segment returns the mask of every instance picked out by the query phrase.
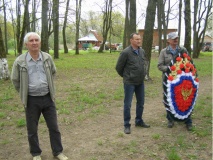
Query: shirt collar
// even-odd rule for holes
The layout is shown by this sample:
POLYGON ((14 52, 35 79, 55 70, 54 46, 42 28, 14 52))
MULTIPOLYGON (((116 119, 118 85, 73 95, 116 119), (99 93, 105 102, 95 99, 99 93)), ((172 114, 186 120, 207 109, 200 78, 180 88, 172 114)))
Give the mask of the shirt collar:
POLYGON ((138 49, 133 49, 133 46, 132 49, 135 54, 139 54, 139 48, 140 50, 139 46, 138 49))
POLYGON ((176 46, 175 51, 169 44, 169 51, 173 54, 175 54, 178 50, 178 46, 176 46))
MULTIPOLYGON (((28 51, 26 58, 27 61, 32 61, 30 60, 35 61, 32 57, 28 51)), ((39 51, 39 56, 37 60, 36 61, 42 60, 42 57, 40 52, 39 51)))

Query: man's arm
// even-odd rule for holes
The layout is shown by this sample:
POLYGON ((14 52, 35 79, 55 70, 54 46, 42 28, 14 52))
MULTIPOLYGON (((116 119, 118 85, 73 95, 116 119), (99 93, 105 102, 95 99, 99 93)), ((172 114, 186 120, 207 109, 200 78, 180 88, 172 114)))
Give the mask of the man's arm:
POLYGON ((122 77, 123 77, 123 73, 127 58, 127 54, 123 52, 121 52, 116 65, 116 70, 118 74, 122 77))
POLYGON ((11 76, 11 80, 16 90, 19 92, 20 86, 20 76, 19 67, 16 61, 15 61, 12 68, 11 76))
POLYGON ((163 50, 165 49, 161 50, 158 60, 158 65, 157 66, 160 71, 165 72, 166 72, 168 68, 169 67, 165 65, 165 61, 164 54, 165 50, 163 50))

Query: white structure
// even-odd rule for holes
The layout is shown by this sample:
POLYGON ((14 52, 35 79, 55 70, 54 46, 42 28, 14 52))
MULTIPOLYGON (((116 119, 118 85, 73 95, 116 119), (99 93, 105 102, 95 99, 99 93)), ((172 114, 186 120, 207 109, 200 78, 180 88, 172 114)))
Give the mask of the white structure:
POLYGON ((8 67, 7 59, 6 58, 2 58, 1 60, 0 58, 0 79, 5 79, 5 80, 9 79, 10 75, 8 67))

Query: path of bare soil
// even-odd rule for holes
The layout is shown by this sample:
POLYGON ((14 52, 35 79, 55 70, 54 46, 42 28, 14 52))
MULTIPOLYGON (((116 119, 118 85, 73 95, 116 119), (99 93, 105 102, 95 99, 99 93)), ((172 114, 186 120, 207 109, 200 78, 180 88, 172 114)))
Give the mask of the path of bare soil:
MULTIPOLYGON (((132 110, 132 133, 128 135, 123 134, 123 120, 122 100, 111 102, 108 106, 109 113, 88 119, 82 122, 76 121, 67 124, 63 121, 68 116, 73 116, 71 115, 59 115, 58 119, 60 128, 62 135, 62 140, 64 148, 64 153, 68 156, 70 160, 154 160, 152 159, 166 160, 166 150, 169 150, 170 143, 164 143, 167 142, 175 143, 171 138, 177 136, 182 136, 188 139, 189 143, 192 145, 200 141, 206 141, 206 146, 204 150, 199 150, 191 148, 186 151, 196 156, 198 160, 210 160, 212 156, 211 141, 207 142, 207 139, 202 139, 187 131, 185 127, 182 123, 176 123, 173 129, 168 129, 166 126, 165 111, 161 101, 162 101, 161 92, 158 88, 155 92, 159 92, 159 96, 152 98, 146 98, 144 114, 143 119, 144 117, 145 122, 150 124, 151 128, 147 129, 134 127, 134 117, 135 113, 134 100, 132 110), (160 139, 153 139, 153 135, 160 136, 160 139), (163 148, 159 148, 160 145, 163 148)), ((14 143, 9 143, 1 144, 0 149, 0 160, 29 160, 33 158, 30 156, 27 140, 26 129, 25 127, 19 128, 13 126, 9 126, 1 131, 1 139, 10 139, 14 143)), ((49 138, 45 123, 39 124, 40 145, 43 151, 42 156, 43 160, 50 160, 54 159, 52 156, 49 142, 49 138)), ((199 95, 208 95, 212 94, 212 81, 206 78, 200 80, 200 84, 199 95)), ((194 119, 194 125, 199 125, 199 119, 194 119)), ((184 148, 181 152, 186 152, 184 148)), ((182 159, 187 160, 188 158, 184 158, 182 159)), ((119 81, 114 83, 120 83, 119 81)))

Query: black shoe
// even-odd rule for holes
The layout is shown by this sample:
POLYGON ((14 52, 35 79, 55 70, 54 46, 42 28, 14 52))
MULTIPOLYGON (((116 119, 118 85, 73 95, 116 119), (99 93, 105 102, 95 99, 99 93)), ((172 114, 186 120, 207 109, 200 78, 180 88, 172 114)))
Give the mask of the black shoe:
POLYGON ((193 124, 186 124, 186 127, 188 131, 192 131, 193 126, 191 125, 193 124))
POLYGON ((168 121, 168 126, 167 124, 168 128, 172 128, 174 126, 174 122, 172 121, 168 121))
POLYGON ((124 129, 124 133, 126 134, 130 134, 131 132, 130 126, 126 126, 124 129))
POLYGON ((141 123, 136 123, 135 126, 137 127, 150 128, 150 125, 143 123, 145 122, 139 122, 141 123))

